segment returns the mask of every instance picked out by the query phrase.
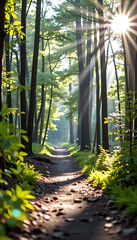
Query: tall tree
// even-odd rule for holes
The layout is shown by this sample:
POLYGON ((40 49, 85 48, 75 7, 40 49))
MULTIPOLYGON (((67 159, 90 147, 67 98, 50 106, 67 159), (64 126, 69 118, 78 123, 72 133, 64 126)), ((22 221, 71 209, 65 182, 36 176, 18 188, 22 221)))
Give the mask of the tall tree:
MULTIPOLYGON (((6 50, 5 48, 6 60, 6 75, 7 79, 9 79, 10 82, 11 72, 11 67, 12 55, 12 51, 11 54, 11 60, 10 57, 10 49, 9 45, 10 37, 8 33, 7 35, 6 33, 5 42, 7 45, 6 50)), ((11 89, 11 85, 9 81, 7 89, 7 104, 8 108, 12 108, 12 104, 11 89)), ((13 116, 11 112, 9 115, 9 122, 12 123, 13 123, 13 116)))
POLYGON ((37 71, 38 58, 39 46, 39 42, 40 26, 40 22, 41 4, 41 0, 37 0, 36 13, 35 33, 34 46, 33 60, 32 67, 31 84, 30 102, 29 108, 28 123, 28 137, 29 141, 28 145, 29 147, 29 151, 32 155, 32 148, 33 130, 33 123, 34 113, 36 97, 36 89, 37 71))
MULTIPOLYGON (((71 144, 74 143, 73 132, 73 118, 72 113, 69 121, 70 127, 69 125, 70 129, 70 140, 69 140, 71 144)), ((72 85, 70 82, 69 87, 69 94, 71 97, 72 91, 72 85)))
POLYGON ((109 150, 108 135, 108 124, 105 124, 104 122, 107 117, 107 93, 106 76, 106 70, 105 53, 105 38, 104 33, 105 35, 105 29, 103 13, 103 0, 98 0, 99 6, 98 10, 99 18, 99 24, 100 42, 100 55, 101 73, 101 86, 102 104, 102 131, 103 147, 105 150, 109 150))
MULTIPOLYGON (((4 30, 5 14, 5 10, 6 0, 2 0, 4 1, 0 1, 0 111, 0 113, 2 108, 3 98, 3 92, 2 88, 3 88, 2 82, 3 76, 3 61, 4 47, 4 43, 5 35, 4 30)), ((5 163, 3 159, 3 156, 0 156, 0 169, 2 169, 2 171, 5 167, 5 163)), ((1 112, 0 114, 0 120, 1 122, 2 118, 1 112)), ((0 149, 1 151, 2 153, 2 149, 0 149)))
MULTIPOLYGON (((98 54, 96 51, 95 56, 95 64, 96 80, 96 127, 97 143, 97 154, 101 153, 100 152, 99 145, 100 147, 100 105, 99 101, 100 103, 99 98, 100 93, 99 78, 99 71, 98 58, 98 54)), ((97 49, 97 32, 95 19, 94 21, 94 49, 97 49)))
MULTIPOLYGON (((24 34, 24 38, 22 39, 21 40, 21 57, 20 55, 21 63, 21 70, 20 79, 20 83, 24 88, 26 84, 26 6, 27 2, 26 0, 22 0, 22 4, 21 19, 22 30, 24 34)), ((23 88, 20 94, 21 106, 21 129, 22 129, 26 131, 27 130, 27 126, 26 113, 27 113, 26 106, 27 105, 26 100, 26 92, 23 88)), ((25 146, 26 150, 27 151, 28 151, 27 146, 27 142, 22 138, 21 137, 21 141, 24 146, 25 146)))
MULTIPOLYGON (((2 87, 3 71, 3 59, 4 47, 4 43, 5 35, 4 31, 5 15, 5 10, 6 0, 2 0, 4 1, 0 1, 0 112, 2 107, 3 93, 2 87)), ((0 119, 1 121, 1 117, 0 115, 0 119)))
MULTIPOLYGON (((80 99, 80 127, 81 137, 80 135, 81 140, 80 145, 81 143, 81 151, 88 150, 90 150, 90 143, 89 124, 89 96, 90 76, 90 69, 89 64, 87 68, 88 69, 84 69, 84 63, 82 45, 82 39, 81 32, 82 28, 81 23, 81 17, 80 0, 75 0, 75 4, 76 20, 76 31, 77 51, 78 61, 79 75, 79 79, 80 99)), ((88 54, 87 57, 88 59, 88 54)))

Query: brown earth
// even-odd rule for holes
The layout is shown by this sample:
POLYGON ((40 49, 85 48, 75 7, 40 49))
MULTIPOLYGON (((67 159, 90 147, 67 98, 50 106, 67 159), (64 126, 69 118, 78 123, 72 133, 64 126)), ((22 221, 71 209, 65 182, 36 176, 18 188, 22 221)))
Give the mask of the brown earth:
POLYGON ((43 175, 35 188, 36 198, 32 203, 35 209, 31 214, 32 220, 24 222, 24 232, 18 232, 18 228, 13 232, 9 231, 9 236, 16 240, 34 240, 32 239, 41 240, 52 240, 54 239, 71 240, 137 240, 137 223, 128 215, 117 209, 117 208, 113 203, 112 198, 98 189, 93 188, 91 185, 82 174, 75 159, 71 157, 66 149, 61 147, 55 147, 52 157, 48 157, 48 161, 42 161, 42 156, 38 155, 38 160, 34 159, 30 159, 31 163, 35 165, 36 169, 40 171, 43 175))

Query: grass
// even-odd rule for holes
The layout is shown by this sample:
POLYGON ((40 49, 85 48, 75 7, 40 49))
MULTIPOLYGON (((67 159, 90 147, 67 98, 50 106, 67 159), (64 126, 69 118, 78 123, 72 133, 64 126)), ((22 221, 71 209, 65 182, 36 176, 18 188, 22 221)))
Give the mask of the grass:
POLYGON ((93 186, 101 188, 106 191, 113 196, 114 201, 119 208, 125 209, 125 212, 133 215, 137 218, 137 187, 136 183, 137 177, 137 168, 134 173, 132 171, 131 162, 128 156, 128 152, 120 150, 113 152, 111 155, 105 152, 105 150, 101 147, 101 152, 99 156, 98 156, 90 151, 88 152, 80 152, 79 147, 75 144, 65 144, 72 156, 75 156, 83 172, 87 177, 88 181, 92 183, 93 186))
POLYGON ((43 145, 37 143, 33 143, 32 148, 33 152, 36 154, 44 154, 50 156, 52 151, 54 148, 50 143, 47 143, 43 145))

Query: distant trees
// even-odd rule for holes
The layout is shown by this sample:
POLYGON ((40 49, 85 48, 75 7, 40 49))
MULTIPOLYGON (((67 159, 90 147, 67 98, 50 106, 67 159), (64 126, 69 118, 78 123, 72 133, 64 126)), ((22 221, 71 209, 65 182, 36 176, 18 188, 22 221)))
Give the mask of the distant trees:
MULTIPOLYGON (((107 28, 110 7, 106 1, 98 0, 94 4, 86 0, 64 1, 54 8, 54 14, 49 18, 47 12, 52 5, 52 1, 47 1, 45 5, 42 0, 36 0, 32 8, 30 6, 32 2, 29 3, 25 0, 20 3, 18 1, 15 5, 18 14, 18 18, 15 12, 9 12, 5 14, 5 8, 6 0, 0 3, 1 12, 0 19, 2 24, 0 26, 0 57, 1 61, 0 65, 1 87, 2 83, 4 39, 6 35, 6 44, 4 60, 4 65, 6 72, 4 76, 4 96, 1 89, 0 109, 2 106, 2 95, 4 104, 8 106, 15 115, 9 113, 8 122, 14 123, 16 127, 25 130, 29 140, 28 145, 22 137, 22 142, 28 152, 32 155, 32 141, 44 144, 48 136, 49 129, 56 130, 56 123, 62 115, 61 108, 58 102, 61 102, 67 109, 64 114, 69 121, 69 128, 67 132, 65 127, 64 139, 68 139, 72 144, 76 139, 75 135, 82 151, 90 150, 91 146, 91 137, 93 140, 93 147, 97 145, 97 151, 99 154, 99 144, 108 151, 110 138, 108 132, 115 130, 107 118, 109 113, 110 109, 114 109, 113 101, 108 99, 107 89, 109 89, 109 96, 118 100, 118 107, 117 111, 119 118, 118 120, 117 135, 120 134, 120 139, 122 143, 122 134, 129 129, 129 114, 125 111, 125 107, 123 101, 126 91, 128 97, 128 90, 133 90, 133 84, 136 89, 136 51, 132 60, 133 64, 133 68, 128 69, 126 61, 132 65, 129 60, 131 60, 130 51, 125 48, 125 56, 121 44, 119 52, 115 52, 113 48, 113 39, 110 27, 107 28), (128 122, 127 126, 123 125, 123 115, 121 113, 126 113, 124 121, 128 122), (6 18, 5 30, 7 34, 4 36, 4 14, 6 18), (113 79, 113 87, 109 85, 112 77, 113 79), (114 69, 110 74, 109 69, 110 67, 114 69), (128 86, 125 92, 125 82, 128 86), (77 134, 75 133, 76 123, 77 125, 77 134), (132 80, 132 86, 128 83, 132 80), (105 48, 108 43, 108 49, 105 48), (73 85, 73 91, 70 90, 73 85), (116 86, 114 83, 116 79, 116 86), (21 19, 21 25, 19 20, 21 19), (109 76, 113 73, 113 76, 109 76)), ((133 132, 136 128, 136 117, 130 128, 130 136, 136 136, 133 132)), ((134 48, 126 35, 124 38, 133 52, 134 48)), ((134 94, 129 94, 135 105, 136 97, 136 93, 134 94)), ((132 32, 129 36, 134 38, 134 47, 136 43, 136 35, 132 32)), ((133 16, 136 11, 136 7, 131 15, 133 16)), ((135 4, 134 1, 130 1, 130 5, 135 4)), ((134 31, 137 28, 133 26, 134 31)), ((60 124, 57 125, 61 128, 60 124)))

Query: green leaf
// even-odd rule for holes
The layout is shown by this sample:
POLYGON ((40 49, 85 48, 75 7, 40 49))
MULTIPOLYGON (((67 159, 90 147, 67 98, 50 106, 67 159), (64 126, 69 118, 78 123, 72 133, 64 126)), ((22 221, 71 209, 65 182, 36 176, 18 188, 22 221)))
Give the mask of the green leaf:
POLYGON ((104 118, 104 124, 108 124, 109 123, 109 119, 108 118, 104 118))
POLYGON ((12 36, 13 36, 14 32, 14 30, 12 28, 9 32, 9 35, 12 36))
POLYGON ((4 140, 1 142, 1 143, 3 150, 8 149, 10 145, 8 141, 4 140))
POLYGON ((28 154, 28 153, 21 151, 20 150, 19 155, 23 156, 27 156, 28 154))
POLYGON ((118 137, 116 137, 115 140, 116 141, 120 138, 118 137))
POLYGON ((0 236, 0 239, 3 240, 12 240, 12 239, 6 236, 0 236))
POLYGON ((0 122, 0 133, 3 137, 4 136, 7 134, 7 128, 5 123, 4 122, 0 122))
POLYGON ((9 13, 7 13, 6 12, 5 17, 8 21, 10 18, 10 17, 9 13))
POLYGON ((11 12, 12 17, 16 19, 17 19, 17 15, 13 12, 11 12))
POLYGON ((29 142, 28 137, 25 135, 20 136, 27 142, 29 142))
POLYGON ((16 25, 20 25, 22 23, 20 21, 16 21, 12 24, 15 26, 16 25))

